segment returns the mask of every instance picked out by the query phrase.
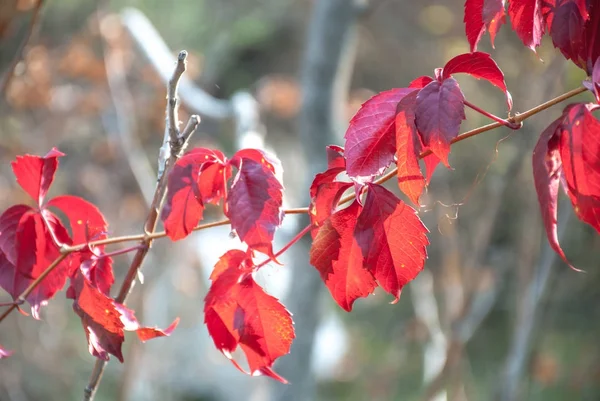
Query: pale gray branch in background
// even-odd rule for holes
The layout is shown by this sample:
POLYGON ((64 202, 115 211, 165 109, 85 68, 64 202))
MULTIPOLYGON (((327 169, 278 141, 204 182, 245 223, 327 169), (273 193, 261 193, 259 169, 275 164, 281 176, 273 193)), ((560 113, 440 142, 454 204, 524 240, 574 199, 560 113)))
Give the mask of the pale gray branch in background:
MULTIPOLYGON (((504 367, 503 378, 498 389, 497 401, 512 401, 517 400, 519 384, 523 376, 523 372, 530 355, 530 346, 541 299, 547 287, 552 267, 557 259, 557 255, 544 236, 544 243, 541 257, 534 270, 534 275, 526 290, 525 297, 518 321, 515 325, 511 344, 504 367)), ((571 215, 571 203, 566 201, 559 207, 558 216, 559 238, 563 237, 571 215)))
MULTIPOLYGON (((308 188, 314 175, 326 169, 325 146, 336 142, 347 125, 343 113, 354 63, 357 37, 356 26, 358 15, 358 2, 349 0, 318 0, 314 2, 309 26, 307 28, 305 49, 301 67, 302 103, 299 119, 299 134, 306 164, 303 188, 308 188)), ((310 369, 316 329, 322 316, 320 300, 323 288, 319 275, 307 262, 310 246, 310 238, 306 237, 290 250, 292 260, 296 260, 292 273, 292 288, 286 304, 294 315, 296 336, 290 355, 282 359, 276 367, 279 372, 291 382, 293 386, 275 385, 275 400, 288 401, 315 399, 316 384, 314 374, 310 369)), ((300 201, 304 204, 308 203, 308 190, 300 201)), ((307 216, 302 215, 302 225, 309 224, 307 216)))

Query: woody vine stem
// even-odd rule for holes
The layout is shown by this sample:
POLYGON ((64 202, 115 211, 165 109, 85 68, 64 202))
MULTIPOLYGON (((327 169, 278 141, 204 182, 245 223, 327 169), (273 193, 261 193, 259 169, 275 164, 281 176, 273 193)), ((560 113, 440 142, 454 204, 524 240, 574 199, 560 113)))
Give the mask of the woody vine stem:
MULTIPOLYGON (((138 241, 138 245, 126 251, 137 250, 114 302, 124 304, 134 284, 135 279, 154 240, 168 236, 165 231, 156 231, 159 218, 167 191, 167 181, 169 173, 182 154, 200 122, 200 118, 196 115, 191 116, 184 129, 180 131, 178 117, 178 105, 177 89, 179 81, 186 69, 187 52, 183 51, 179 53, 173 74, 167 86, 166 124, 164 141, 159 158, 158 180, 150 210, 145 222, 143 234, 114 237, 74 245, 58 244, 61 255, 55 260, 12 303, 0 305, 8 307, 0 316, 0 323, 14 310, 18 308, 42 281, 70 254, 81 251, 88 247, 138 241)), ((453 144, 502 126, 519 129, 524 121, 546 109, 586 91, 585 87, 581 86, 520 114, 504 119, 495 116, 465 101, 465 105, 496 121, 495 122, 466 132, 454 138, 451 142, 453 144)), ((98 358, 84 393, 84 400, 93 400, 107 362, 98 358)), ((229 224, 231 220, 226 219, 195 226, 194 231, 198 231, 229 224)), ((311 226, 307 226, 275 255, 281 255, 303 236, 310 231, 311 226)), ((397 174, 397 168, 394 168, 375 182, 379 184, 386 182, 397 174)), ((308 207, 283 210, 285 214, 302 214, 310 212, 308 207)), ((353 200, 355 195, 348 195, 340 200, 340 204, 353 200)), ((419 158, 423 158, 432 152, 428 150, 420 153, 419 158)), ((256 266, 262 266, 270 261, 266 260, 256 266)))

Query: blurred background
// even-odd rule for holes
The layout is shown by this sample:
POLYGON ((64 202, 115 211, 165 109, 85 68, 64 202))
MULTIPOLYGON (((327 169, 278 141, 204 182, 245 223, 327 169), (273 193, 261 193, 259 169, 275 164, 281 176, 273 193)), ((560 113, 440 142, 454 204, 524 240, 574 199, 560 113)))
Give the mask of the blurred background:
MULTIPOLYGON (((572 263, 587 273, 573 272, 547 246, 532 179, 530 155, 540 132, 558 116, 564 104, 529 119, 518 132, 498 128, 452 147, 451 170, 438 167, 419 213, 430 230, 429 258, 424 272, 405 289, 398 305, 382 292, 356 302, 353 313, 347 314, 334 303, 308 259, 308 242, 298 244, 288 252, 285 266, 264 268, 258 278, 268 292, 280 297, 294 315, 298 337, 291 351, 274 368, 292 383, 286 386, 266 378, 243 376, 217 351, 204 326, 202 308, 211 268, 222 253, 237 244, 226 228, 200 232, 179 243, 156 242, 144 266, 145 283, 136 285, 128 303, 143 324, 165 327, 178 315, 182 321, 172 336, 142 344, 130 333, 125 341, 125 365, 111 359, 95 400, 173 400, 198 401, 247 400, 600 400, 600 236, 573 216, 569 201, 561 194, 559 216, 562 244, 572 263)), ((287 207, 306 207, 311 177, 325 168, 325 144, 341 144, 348 121, 362 103, 378 91, 405 86, 419 75, 429 75, 453 56, 469 51, 463 28, 463 1, 337 0, 117 0, 96 3, 71 0, 4 0, 0 1, 0 210, 28 199, 13 178, 10 163, 19 153, 44 154, 54 145, 66 153, 49 195, 72 193, 94 202, 105 213, 113 235, 140 233, 154 188, 158 152, 164 132, 165 84, 180 49, 189 51, 189 67, 180 88, 182 122, 193 112, 203 116, 192 145, 221 148, 229 156, 239 147, 265 147, 283 160, 287 207)), ((14 312, 1 326, 0 343, 16 354, 0 361, 0 400, 81 400, 93 363, 80 322, 61 292, 36 321, 14 312)), ((536 55, 524 47, 509 27, 502 28, 493 50, 486 35, 479 49, 491 53, 504 72, 518 113, 579 85, 585 74, 568 64, 546 39, 536 55)), ((503 94, 489 84, 467 77, 457 77, 468 100, 499 116, 507 116, 503 94)), ((278 234, 277 249, 296 233, 303 219, 289 216, 278 234)), ((490 122, 468 110, 461 132, 490 122)), ((129 264, 128 255, 115 260, 116 292, 129 264)), ((205 214, 206 221, 220 219, 218 207, 205 214)), ((0 302, 10 302, 8 294, 0 292, 0 302)), ((398 193, 394 180, 386 185, 398 193)))

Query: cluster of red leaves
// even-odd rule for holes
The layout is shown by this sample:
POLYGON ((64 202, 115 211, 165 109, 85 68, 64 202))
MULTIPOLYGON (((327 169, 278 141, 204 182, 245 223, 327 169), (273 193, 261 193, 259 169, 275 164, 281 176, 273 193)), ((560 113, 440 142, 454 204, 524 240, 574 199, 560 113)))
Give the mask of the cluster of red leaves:
POLYGON ((217 348, 242 371, 242 367, 233 359, 232 354, 239 346, 246 356, 250 375, 266 375, 283 382, 283 378, 273 371, 272 366, 277 358, 288 353, 295 334, 291 315, 279 301, 266 293, 251 277, 260 267, 253 262, 256 251, 275 259, 272 243, 275 231, 281 224, 283 217, 282 209, 283 192, 281 163, 276 158, 263 151, 252 149, 239 150, 229 161, 220 151, 196 147, 179 159, 168 177, 168 194, 162 217, 166 232, 172 240, 178 240, 190 234, 202 218, 205 205, 210 203, 217 204, 223 201, 224 213, 230 220, 232 229, 247 246, 247 251, 232 250, 223 255, 215 266, 210 278, 213 283, 205 299, 205 322, 217 348), (234 167, 237 173, 228 187, 234 167))
POLYGON ((600 121, 592 115, 592 111, 600 109, 600 105, 578 103, 567 106, 560 117, 556 120, 541 134, 533 154, 533 166, 534 178, 548 239, 552 247, 562 258, 565 262, 569 263, 559 244, 557 232, 557 203, 559 183, 561 183, 572 204, 579 219, 595 228, 600 234, 600 121))
MULTIPOLYGON (((510 0, 507 12, 513 28, 525 46, 534 50, 538 47, 545 32, 549 33, 555 47, 559 49, 566 58, 571 60, 578 66, 591 75, 594 62, 600 55, 600 0, 510 0)), ((505 22, 505 0, 466 0, 464 18, 466 33, 472 51, 476 50, 479 41, 485 31, 489 31, 492 44, 499 29, 505 22)))
MULTIPOLYGON (((70 280, 67 296, 74 300, 73 309, 80 316, 88 341, 91 355, 107 360, 110 353, 123 362, 121 346, 124 340, 124 330, 136 331, 140 339, 145 340, 159 336, 169 335, 176 325, 177 321, 166 330, 141 327, 130 310, 112 300, 108 294, 114 281, 111 256, 104 253, 104 245, 92 246, 89 241, 106 239, 107 224, 102 214, 94 205, 79 197, 67 195, 59 196, 45 202, 46 195, 53 181, 59 163, 58 158, 65 155, 55 148, 43 157, 28 155, 18 157, 12 165, 17 181, 36 203, 35 207, 21 204, 10 207, 0 217, 0 286, 10 294, 17 303, 22 293, 27 293, 25 300, 31 305, 33 318, 39 319, 39 310, 70 280), (64 245, 86 244, 81 251, 69 253, 60 263, 56 264, 64 250, 64 245), (62 220, 50 208, 56 209, 64 215, 71 231, 70 235, 62 220), (40 277, 44 279, 30 292, 29 287, 40 277), (55 268, 47 272, 52 263, 55 268)), ((7 356, 7 352, 0 350, 0 356, 7 356)))
MULTIPOLYGON (((550 244, 565 262, 569 263, 558 242, 557 229, 557 204, 559 181, 570 200, 579 219, 590 225, 600 232, 600 122, 591 113, 600 107, 596 104, 577 103, 567 106, 560 117, 546 128, 540 137, 533 154, 534 179, 544 223, 550 244)), ((507 9, 514 30, 525 45, 535 51, 545 32, 549 33, 555 46, 568 59, 587 72, 591 79, 583 84, 595 95, 596 101, 600 103, 600 0, 511 0, 507 9)), ((483 34, 488 29, 493 44, 496 33, 505 21, 505 0, 466 0, 464 17, 466 33, 473 52, 483 34)))

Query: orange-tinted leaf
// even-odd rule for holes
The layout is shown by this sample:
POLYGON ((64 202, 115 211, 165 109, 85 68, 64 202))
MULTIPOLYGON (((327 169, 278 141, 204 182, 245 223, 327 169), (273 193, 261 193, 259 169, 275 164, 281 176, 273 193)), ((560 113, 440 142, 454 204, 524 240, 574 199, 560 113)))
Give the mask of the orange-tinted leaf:
POLYGON ((373 292, 377 285, 373 276, 364 266, 362 251, 354 236, 354 232, 358 216, 364 208, 355 200, 349 207, 338 211, 331 215, 318 230, 310 251, 310 263, 317 269, 335 301, 346 311, 351 311, 354 301, 361 297, 366 297, 373 292))
POLYGON ((414 279, 423 268, 427 255, 426 247, 430 244, 426 235, 428 231, 418 217, 415 210, 403 202, 382 186, 370 183, 365 203, 364 208, 357 221, 354 236, 364 255, 364 263, 384 290, 392 295, 398 300, 403 286, 414 279))
POLYGON ((395 120, 396 138, 396 160, 398 172, 397 174, 399 187, 415 205, 419 205, 419 199, 425 186, 425 181, 419 165, 419 155, 422 150, 421 141, 415 123, 415 112, 417 92, 415 91, 404 98, 398 103, 397 112, 395 120))
POLYGON ((247 244, 250 248, 272 256, 272 243, 275 231, 281 224, 283 219, 282 206, 283 197, 282 170, 280 162, 274 157, 260 150, 244 149, 237 152, 229 163, 239 169, 229 192, 227 202, 227 214, 231 221, 231 225, 241 240, 247 244))
POLYGON ((58 166, 58 158, 65 155, 54 147, 47 155, 43 157, 30 155, 19 156, 12 164, 13 171, 19 184, 40 206, 46 194, 53 181, 56 170, 58 166))

